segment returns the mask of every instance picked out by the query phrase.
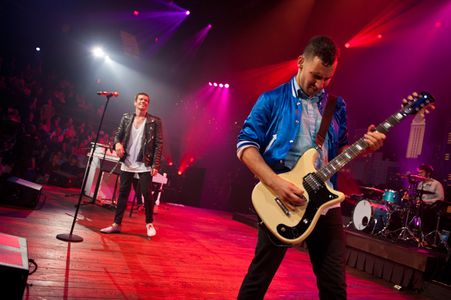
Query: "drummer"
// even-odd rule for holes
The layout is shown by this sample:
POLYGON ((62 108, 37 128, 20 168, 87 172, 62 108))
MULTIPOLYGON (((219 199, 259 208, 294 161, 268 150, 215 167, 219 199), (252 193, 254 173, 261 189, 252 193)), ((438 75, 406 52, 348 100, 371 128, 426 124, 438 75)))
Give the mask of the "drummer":
POLYGON ((442 184, 437 180, 432 178, 433 169, 431 165, 425 164, 421 164, 417 170, 419 176, 424 177, 424 180, 420 181, 417 187, 418 194, 423 203, 427 205, 431 205, 437 201, 444 201, 444 189, 442 184))
POLYGON ((433 168, 431 165, 426 164, 422 164, 417 168, 419 182, 417 186, 417 194, 421 204, 423 204, 423 232, 427 233, 434 230, 437 213, 436 209, 433 205, 435 202, 444 200, 444 189, 442 184, 437 180, 432 178, 433 168))

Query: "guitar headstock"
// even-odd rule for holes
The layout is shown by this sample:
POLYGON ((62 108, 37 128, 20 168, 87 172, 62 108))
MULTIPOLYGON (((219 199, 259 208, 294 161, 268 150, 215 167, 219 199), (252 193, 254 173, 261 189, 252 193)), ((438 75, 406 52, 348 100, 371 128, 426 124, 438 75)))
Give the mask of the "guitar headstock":
POLYGON ((423 117, 425 113, 429 113, 429 110, 434 110, 435 106, 434 104, 435 100, 431 94, 427 92, 423 91, 424 92, 417 93, 415 92, 408 96, 407 98, 403 99, 402 110, 403 114, 409 114, 414 115, 420 112, 423 117))

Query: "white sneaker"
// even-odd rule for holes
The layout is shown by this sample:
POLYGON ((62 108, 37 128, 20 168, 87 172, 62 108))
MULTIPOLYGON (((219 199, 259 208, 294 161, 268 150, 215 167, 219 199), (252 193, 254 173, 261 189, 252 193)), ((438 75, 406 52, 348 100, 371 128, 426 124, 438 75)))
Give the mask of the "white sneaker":
POLYGON ((151 237, 156 235, 156 230, 152 223, 148 223, 147 225, 146 223, 147 235, 147 236, 151 237))
POLYGON ((112 233, 120 233, 121 229, 121 225, 119 224, 113 223, 111 226, 101 229, 100 232, 109 234, 112 233))

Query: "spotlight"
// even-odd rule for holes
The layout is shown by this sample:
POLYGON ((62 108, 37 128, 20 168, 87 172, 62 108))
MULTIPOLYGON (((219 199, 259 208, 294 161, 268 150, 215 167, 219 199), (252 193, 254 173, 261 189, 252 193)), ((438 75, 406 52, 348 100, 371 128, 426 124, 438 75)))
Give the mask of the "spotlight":
POLYGON ((223 88, 224 85, 221 83, 219 85, 220 88, 223 88))
POLYGON ((190 15, 190 11, 188 9, 185 13, 187 16, 190 15))
POLYGON ((212 82, 208 82, 209 86, 212 86, 213 85, 212 82))
POLYGON ((224 85, 225 88, 229 88, 231 86, 227 83, 225 84, 224 85))
POLYGON ((105 53, 102 48, 98 47, 95 47, 92 51, 93 55, 96 57, 104 57, 105 55, 105 53))
POLYGON ((345 44, 345 48, 350 48, 350 46, 351 46, 349 42, 345 44))
POLYGON ((213 86, 217 87, 219 85, 215 82, 214 81, 213 86))
POLYGON ((176 173, 180 176, 183 174, 181 173, 183 172, 179 171, 176 173))
POLYGON ((382 38, 382 34, 378 34, 377 38, 380 39, 382 38))
POLYGON ((208 24, 208 26, 207 26, 209 29, 212 28, 212 24, 208 24))
POLYGON ((139 11, 138 10, 134 10, 133 13, 134 16, 138 16, 139 15, 139 11))
POLYGON ((36 47, 35 50, 38 52, 41 50, 40 47, 36 47))

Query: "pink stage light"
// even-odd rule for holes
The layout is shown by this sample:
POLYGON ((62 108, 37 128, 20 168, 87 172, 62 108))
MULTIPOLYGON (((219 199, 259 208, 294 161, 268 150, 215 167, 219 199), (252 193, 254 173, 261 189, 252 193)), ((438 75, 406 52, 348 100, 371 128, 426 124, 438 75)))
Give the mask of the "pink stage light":
POLYGON ((219 85, 220 88, 223 88, 224 85, 221 83, 219 85))
POLYGON ((212 27, 212 24, 208 24, 207 27, 209 29, 213 28, 212 27))
POLYGON ((212 86, 213 85, 212 82, 208 82, 209 86, 212 86))
POLYGON ((183 174, 181 173, 183 172, 179 171, 176 173, 180 176, 183 174))
POLYGON ((229 88, 230 86, 227 82, 224 86, 225 88, 229 88))
POLYGON ((349 47, 351 46, 349 42, 348 42, 344 45, 346 49, 347 48, 351 48, 349 47))
POLYGON ((382 38, 382 34, 378 34, 377 38, 378 36, 378 39, 380 39, 382 38))
POLYGON ((213 86, 217 87, 219 85, 215 82, 214 81, 213 86))
POLYGON ((188 9, 185 13, 187 16, 190 15, 190 11, 188 9))
POLYGON ((133 13, 134 16, 138 16, 139 15, 139 11, 138 10, 134 10, 133 13))

